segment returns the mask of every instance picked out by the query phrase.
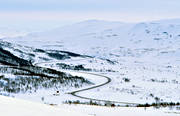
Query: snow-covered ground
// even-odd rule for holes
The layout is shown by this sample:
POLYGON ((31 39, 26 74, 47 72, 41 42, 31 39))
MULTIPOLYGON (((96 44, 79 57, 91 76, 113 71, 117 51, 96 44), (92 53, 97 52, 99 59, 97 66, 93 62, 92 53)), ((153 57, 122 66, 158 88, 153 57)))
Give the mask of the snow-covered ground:
POLYGON ((0 108, 1 116, 32 116, 61 116, 59 115, 66 116, 89 116, 85 113, 81 113, 78 111, 68 109, 64 108, 58 108, 56 107, 43 104, 35 103, 28 101, 21 100, 7 97, 1 96, 0 97, 0 108))
MULTIPOLYGON (((40 33, 34 33, 23 36, 13 38, 7 37, 1 39, 21 45, 19 46, 15 45, 11 48, 7 47, 3 48, 12 52, 19 57, 32 60, 34 64, 39 63, 40 66, 53 68, 57 70, 63 70, 55 63, 63 63, 72 66, 83 65, 86 69, 91 69, 91 73, 103 75, 111 78, 111 82, 101 87, 77 93, 78 95, 95 99, 107 100, 123 102, 138 103, 150 103, 157 102, 155 98, 159 98, 159 102, 180 102, 180 97, 178 93, 180 93, 180 72, 179 74, 180 64, 179 60, 180 52, 180 19, 174 20, 165 20, 149 22, 145 22, 136 24, 130 24, 119 22, 110 22, 93 20, 81 22, 76 24, 63 27, 40 33), (48 56, 46 53, 34 52, 35 48, 46 50, 44 51, 53 50, 62 50, 77 53, 83 55, 87 55, 92 57, 79 58, 79 57, 69 59, 61 60, 54 59, 48 56), (18 49, 19 49, 25 53, 22 53, 17 50, 18 49), (43 59, 49 59, 48 63, 43 59), (29 53, 33 54, 30 58, 29 53)), ((37 93, 15 95, 19 98, 28 99, 35 101, 41 101, 43 96, 41 95, 48 96, 44 98, 44 102, 56 104, 61 104, 62 101, 69 100, 78 100, 83 101, 85 100, 69 95, 63 93, 61 97, 57 96, 52 97, 53 92, 45 91, 43 90, 37 93)), ((96 84, 105 81, 98 76, 94 76, 71 71, 70 73, 82 76, 96 84)), ((74 88, 64 89, 64 93, 75 90, 74 88)), ((113 109, 112 112, 118 112, 122 110, 113 109)), ((126 113, 128 113, 128 109, 124 108, 126 113)), ((96 113, 101 115, 100 110, 96 113)), ((130 111, 134 113, 133 107, 130 111)), ((149 111, 156 112, 150 108, 149 111)), ((77 107, 71 106, 72 109, 77 107)), ((139 109, 143 112, 145 110, 139 109)), ((165 115, 170 115, 166 113, 165 115)), ((101 109, 101 107, 97 108, 101 109)))
POLYGON ((122 107, 118 108, 102 107, 96 106, 76 105, 69 105, 51 106, 43 104, 36 103, 28 101, 11 98, 2 96, 0 96, 0 111, 2 116, 33 116, 57 116, 61 115, 66 116, 111 116, 117 116, 121 115, 132 116, 153 116, 151 115, 160 116, 175 116, 179 115, 179 113, 175 111, 166 109, 160 109, 146 108, 148 109, 140 108, 124 108, 122 107))
POLYGON ((93 84, 95 85, 84 86, 79 88, 65 87, 59 88, 45 89, 40 89, 35 92, 27 93, 29 92, 25 93, 11 94, 10 95, 16 98, 24 99, 26 100, 30 100, 36 102, 48 104, 62 104, 67 101, 69 100, 74 101, 80 100, 82 102, 89 102, 89 100, 80 99, 69 94, 66 94, 73 91, 78 90, 84 89, 92 87, 96 85, 99 85, 107 81, 107 79, 100 76, 89 74, 82 72, 73 71, 61 70, 62 71, 70 74, 76 76, 80 76, 84 77, 90 81, 95 83, 93 84), (57 89, 59 91, 61 92, 58 94, 56 94, 57 89))
MULTIPOLYGON (((79 95, 93 98, 97 99, 100 98, 103 100, 107 100, 123 102, 136 103, 144 103, 142 104, 156 102, 155 98, 159 97, 161 102, 179 102, 180 98, 178 94, 176 94, 180 92, 179 84, 180 80, 178 72, 179 68, 178 64, 174 64, 174 67, 169 67, 168 63, 163 65, 164 61, 159 61, 158 64, 150 63, 146 61, 145 63, 143 60, 133 58, 121 58, 118 63, 114 65, 110 64, 106 61, 98 59, 94 59, 82 60, 72 61, 70 62, 62 61, 62 63, 71 64, 75 65, 82 64, 87 68, 93 69, 94 73, 110 77, 112 80, 112 82, 102 87, 79 93, 77 94, 79 95), (129 80, 130 81, 125 81, 125 79, 129 80)), ((97 81, 98 82, 99 77, 94 77, 96 80, 89 79, 93 77, 86 75, 78 74, 80 77, 80 75, 86 78, 86 77, 93 82, 97 81)), ((57 68, 56 65, 51 65, 54 63, 50 63, 50 66, 45 65, 47 66, 45 67, 52 67, 58 70, 58 66, 57 68)))
POLYGON ((94 106, 78 105, 64 105, 60 106, 60 107, 69 109, 73 111, 82 111, 84 113, 94 116, 122 116, 120 115, 125 116, 176 116, 180 115, 180 114, 176 109, 172 110, 173 109, 165 109, 161 108, 163 109, 146 108, 134 108, 128 107, 130 108, 124 107, 119 107, 115 108, 107 107, 94 106))

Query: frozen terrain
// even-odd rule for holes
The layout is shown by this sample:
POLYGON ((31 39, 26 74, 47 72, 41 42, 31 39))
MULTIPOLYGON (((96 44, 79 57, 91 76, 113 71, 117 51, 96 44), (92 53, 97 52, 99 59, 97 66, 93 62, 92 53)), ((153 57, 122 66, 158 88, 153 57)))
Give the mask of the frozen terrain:
MULTIPOLYGON (((36 33, 32 33, 25 36, 11 37, 5 37, 1 39, 1 47, 18 57, 31 62, 33 65, 41 67, 48 68, 69 73, 74 76, 79 76, 84 78, 91 82, 91 84, 83 84, 79 88, 67 87, 49 89, 48 91, 45 89, 41 89, 36 92, 29 93, 9 94, 18 98, 19 98, 51 104, 61 104, 68 100, 74 101, 78 100, 81 102, 89 102, 89 99, 83 99, 87 98, 109 101, 114 101, 127 103, 143 104, 147 103, 152 104, 152 103, 171 102, 176 103, 180 102, 180 97, 178 93, 180 93, 180 62, 179 58, 180 54, 180 19, 175 19, 173 20, 165 20, 149 22, 144 22, 135 24, 131 24, 119 22, 111 22, 95 20, 90 20, 63 27, 44 32, 36 33), (102 86, 75 93, 78 96, 73 96, 67 93, 79 90, 87 89, 100 84, 106 83, 107 79, 102 77, 105 76, 110 78, 110 82, 102 86), (60 91, 60 95, 54 95, 58 89, 60 91)), ((1 71, 0 76, 4 75, 1 71)), ((6 76, 10 76, 7 73, 6 76)))
POLYGON ((108 115, 117 116, 121 115, 136 116, 141 116, 139 115, 145 116, 143 115, 150 116, 154 115, 159 116, 177 116, 178 114, 178 113, 171 110, 170 111, 168 110, 160 111, 162 110, 155 110, 151 108, 146 109, 142 108, 112 108, 95 106, 71 105, 72 106, 67 105, 55 106, 50 106, 42 104, 35 103, 27 101, 11 98, 0 96, 0 109, 1 115, 6 116, 13 116, 11 115, 20 116, 33 116, 31 115, 38 116, 57 116, 61 115, 66 116, 110 116, 108 115))
POLYGON ((66 116, 88 116, 88 115, 81 113, 80 114, 77 110, 76 112, 68 109, 62 108, 57 108, 55 107, 42 104, 35 103, 27 101, 11 98, 6 97, 2 96, 0 96, 0 111, 2 116, 13 116, 11 115, 20 116, 33 116, 31 115, 38 116, 57 116, 61 115, 66 116))

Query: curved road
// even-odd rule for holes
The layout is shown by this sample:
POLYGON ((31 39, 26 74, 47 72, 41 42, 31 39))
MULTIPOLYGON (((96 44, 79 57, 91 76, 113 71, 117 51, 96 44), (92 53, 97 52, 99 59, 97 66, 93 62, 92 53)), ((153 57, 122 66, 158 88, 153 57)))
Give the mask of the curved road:
MULTIPOLYGON (((106 81, 101 84, 92 86, 92 87, 87 88, 79 90, 71 91, 73 92, 69 92, 66 94, 70 94, 76 97, 83 99, 87 99, 88 100, 101 102, 110 103, 116 103, 128 105, 138 105, 138 103, 123 102, 117 101, 113 101, 107 100, 97 99, 88 97, 80 96, 82 95, 78 95, 76 94, 84 91, 86 91, 100 87, 101 87, 110 83, 111 82, 111 78, 108 77, 103 75, 91 73, 85 72, 77 72, 75 73, 87 74, 97 76, 101 78, 104 77, 102 78, 106 78, 107 81, 106 81)), ((37 65, 39 64, 45 64, 46 63, 46 64, 50 62, 39 62, 41 63, 37 63, 33 65, 39 66, 37 65)), ((60 71, 65 72, 63 70, 60 71)), ((48 67, 43 67, 46 68, 48 67)), ((71 72, 73 72, 72 70, 71 72)))
POLYGON ((94 87, 91 87, 79 90, 67 93, 72 95, 76 97, 78 97, 84 99, 95 101, 103 102, 108 103, 116 103, 128 105, 138 105, 138 103, 123 102, 117 101, 106 100, 98 99, 88 97, 80 96, 82 95, 77 95, 77 93, 78 93, 89 90, 104 86, 105 85, 109 84, 111 82, 111 78, 108 77, 103 75, 91 73, 81 72, 77 72, 80 73, 81 73, 93 75, 105 78, 107 79, 107 81, 101 84, 93 86, 94 87))

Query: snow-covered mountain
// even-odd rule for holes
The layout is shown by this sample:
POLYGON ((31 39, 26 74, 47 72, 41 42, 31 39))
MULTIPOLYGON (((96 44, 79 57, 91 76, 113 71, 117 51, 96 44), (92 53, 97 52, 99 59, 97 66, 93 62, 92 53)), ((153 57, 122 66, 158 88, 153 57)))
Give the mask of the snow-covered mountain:
POLYGON ((60 39, 59 37, 68 37, 79 36, 91 34, 96 33, 98 33, 104 30, 114 28, 122 25, 125 23, 117 22, 111 22, 96 20, 88 20, 86 21, 85 21, 74 24, 62 27, 50 30, 45 32, 30 34, 30 36, 35 36, 39 37, 41 36, 45 36, 45 38, 50 37, 48 36, 53 37, 58 37, 56 38, 52 39, 54 40, 56 39, 60 39))
MULTIPOLYGON (((28 35, 23 37, 9 38, 5 38, 5 40, 8 40, 31 46, 44 48, 45 49, 54 49, 65 50, 83 54, 95 56, 99 56, 103 57, 104 55, 109 56, 109 54, 121 54, 121 52, 117 52, 127 49, 129 49, 135 53, 145 49, 159 49, 160 51, 163 49, 167 49, 171 51, 173 49, 177 50, 180 43, 180 20, 176 19, 172 20, 164 20, 160 21, 146 22, 135 24, 130 24, 118 22, 110 22, 95 20, 90 20, 63 27, 44 32, 38 33, 32 33, 28 35)), ((156 55, 157 57, 157 52, 156 55)))
POLYGON ((112 78, 113 82, 100 90, 93 90, 86 92, 79 93, 84 96, 90 96, 93 98, 100 98, 108 100, 125 101, 127 102, 150 103, 154 102, 157 97, 162 101, 174 102, 178 102, 180 98, 177 94, 180 90, 179 86, 180 82, 180 72, 179 74, 180 64, 179 60, 180 52, 180 19, 174 19, 172 20, 165 20, 139 23, 135 24, 130 24, 118 22, 110 22, 94 20, 90 20, 59 28, 39 33, 32 33, 26 36, 11 38, 7 37, 2 40, 15 43, 22 46, 17 48, 26 53, 20 53, 14 50, 17 46, 15 46, 11 49, 8 47, 4 47, 5 50, 8 50, 22 58, 27 58, 29 57, 28 53, 34 54, 31 56, 35 63, 43 61, 42 57, 52 62, 49 64, 43 64, 46 66, 57 68, 57 63, 51 63, 55 60, 65 64, 59 64, 67 67, 81 65, 85 68, 98 73, 101 73, 112 78), (50 52, 72 58, 71 53, 79 54, 81 57, 87 55, 92 57, 87 57, 82 60, 73 60, 63 61, 64 59, 59 60, 53 57, 55 55, 49 55, 50 52), (130 80, 127 82, 123 81, 125 80, 130 80), (25 46, 31 46, 29 48, 25 46))

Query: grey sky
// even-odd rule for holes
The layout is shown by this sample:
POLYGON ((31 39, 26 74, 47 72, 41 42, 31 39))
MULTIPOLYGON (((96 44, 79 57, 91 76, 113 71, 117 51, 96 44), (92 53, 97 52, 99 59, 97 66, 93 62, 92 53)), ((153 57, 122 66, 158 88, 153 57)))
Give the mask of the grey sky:
POLYGON ((0 0, 0 10, 11 11, 56 11, 81 11, 94 11, 98 10, 103 11, 101 10, 110 11, 118 11, 116 10, 123 11, 138 11, 142 9, 142 7, 144 12, 153 10, 164 11, 170 10, 171 11, 179 10, 180 2, 179 0, 0 0))
POLYGON ((41 21, 44 22, 52 22, 50 21, 59 22, 74 22, 91 19, 110 20, 129 22, 138 22, 143 21, 154 20, 174 18, 180 18, 180 0, 0 0, 0 20, 1 22, 5 22, 12 21, 12 19, 18 23, 18 21, 21 22, 28 22, 26 21, 35 22, 41 21))

